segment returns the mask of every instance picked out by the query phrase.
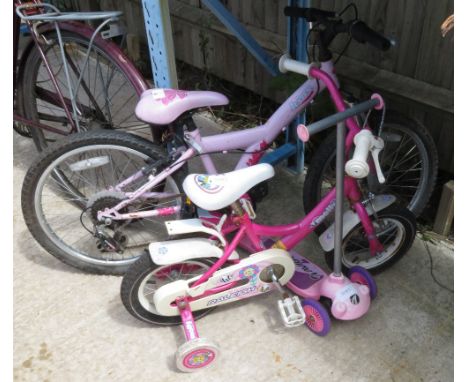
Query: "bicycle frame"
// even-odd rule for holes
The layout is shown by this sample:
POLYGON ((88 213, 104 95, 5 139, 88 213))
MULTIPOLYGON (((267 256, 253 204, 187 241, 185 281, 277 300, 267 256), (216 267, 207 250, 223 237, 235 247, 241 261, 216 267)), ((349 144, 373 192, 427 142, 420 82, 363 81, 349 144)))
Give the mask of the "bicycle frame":
MULTIPOLYGON (((55 91, 52 97, 48 98, 48 102, 56 105, 60 107, 65 111, 67 119, 71 127, 69 132, 63 131, 41 123, 24 118, 18 114, 14 113, 14 120, 25 124, 32 127, 39 128, 61 135, 66 135, 78 131, 69 109, 69 106, 64 97, 57 82, 45 53, 33 28, 32 23, 28 22, 26 24, 30 32, 31 37, 40 55, 55 91)), ((20 19, 16 12, 16 7, 24 4, 22 1, 13 1, 13 14, 14 36, 14 50, 13 54, 14 60, 14 95, 16 94, 17 76, 16 71, 19 51, 18 46, 20 30, 20 19)), ((39 7, 33 9, 34 14, 39 14, 43 13, 40 9, 41 2, 36 0, 32 2, 39 7)))
MULTIPOLYGON (((311 79, 304 82, 274 113, 265 124, 251 129, 203 137, 198 129, 184 133, 185 137, 190 146, 173 164, 163 170, 134 192, 126 194, 128 198, 112 208, 98 214, 98 219, 109 217, 115 220, 123 220, 139 217, 143 212, 136 212, 129 214, 119 214, 119 210, 127 206, 137 198, 158 198, 157 194, 149 192, 151 189, 161 182, 168 176, 180 169, 188 160, 196 155, 201 155, 201 159, 207 173, 212 174, 217 173, 215 165, 209 155, 211 153, 236 149, 244 149, 248 152, 243 154, 237 164, 235 169, 247 167, 258 163, 266 149, 280 133, 315 97, 321 91, 327 88, 338 112, 343 111, 347 108, 339 91, 337 78, 334 74, 334 67, 332 61, 323 62, 320 69, 312 68, 310 72, 311 79)), ((354 118, 348 118, 346 122, 348 133, 346 139, 346 154, 352 148, 354 136, 361 130, 354 118)), ((168 215, 177 213, 181 207, 176 206, 150 211, 144 211, 144 217, 168 215)), ((116 191, 123 192, 125 187, 145 175, 143 171, 140 171, 112 188, 116 191)))

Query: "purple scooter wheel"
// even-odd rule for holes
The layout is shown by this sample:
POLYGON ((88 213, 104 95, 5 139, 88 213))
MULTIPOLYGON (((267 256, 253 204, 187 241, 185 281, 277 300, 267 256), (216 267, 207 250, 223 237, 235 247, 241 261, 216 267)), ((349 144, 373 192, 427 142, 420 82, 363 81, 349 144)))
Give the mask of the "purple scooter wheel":
POLYGON ((375 299, 377 295, 377 287, 376 283, 374 279, 371 275, 365 268, 359 266, 355 266, 350 268, 348 272, 348 278, 354 283, 355 283, 367 286, 369 288, 370 294, 371 299, 375 299))
POLYGON ((325 336, 330 331, 331 323, 330 317, 327 311, 320 302, 312 299, 307 299, 302 301, 303 309, 306 315, 306 319, 305 323, 309 330, 319 336, 325 336))

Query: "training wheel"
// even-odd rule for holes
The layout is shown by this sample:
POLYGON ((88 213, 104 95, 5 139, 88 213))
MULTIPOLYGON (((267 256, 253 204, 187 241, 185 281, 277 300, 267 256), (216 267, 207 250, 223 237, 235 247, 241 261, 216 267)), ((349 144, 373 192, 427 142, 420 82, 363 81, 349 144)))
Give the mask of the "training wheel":
POLYGON ((184 372, 194 372, 200 369, 211 366, 218 356, 220 351, 218 346, 214 343, 205 338, 196 338, 185 343, 179 347, 175 356, 176 358, 176 364, 178 369, 184 372))
POLYGON ((330 331, 331 323, 330 317, 327 311, 320 302, 312 299, 307 299, 302 301, 302 305, 306 316, 305 323, 309 330, 319 336, 325 336, 330 331))
POLYGON ((370 294, 371 299, 375 299, 377 295, 377 286, 375 281, 371 274, 364 268, 360 266, 355 266, 350 268, 348 272, 348 278, 354 283, 355 283, 367 286, 369 288, 370 294))

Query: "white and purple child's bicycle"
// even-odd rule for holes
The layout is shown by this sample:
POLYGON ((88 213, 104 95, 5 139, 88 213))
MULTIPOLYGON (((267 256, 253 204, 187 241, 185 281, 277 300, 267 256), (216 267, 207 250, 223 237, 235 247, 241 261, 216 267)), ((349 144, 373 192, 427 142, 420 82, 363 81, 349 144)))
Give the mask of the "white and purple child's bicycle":
MULTIPOLYGON (((363 267, 355 266, 348 270, 347 277, 342 274, 341 246, 343 234, 347 235, 359 224, 365 232, 362 238, 375 260, 391 251, 396 257, 403 255, 410 247, 415 237, 415 220, 409 211, 392 206, 395 198, 390 195, 378 195, 370 202, 363 202, 356 179, 366 176, 369 171, 367 156, 371 153, 381 181, 383 176, 379 170, 378 154, 383 147, 383 141, 365 129, 358 132, 351 126, 347 135, 344 121, 371 107, 382 108, 383 102, 380 96, 374 96, 371 100, 306 127, 299 126, 298 133, 302 140, 307 140, 310 132, 314 133, 338 123, 337 134, 336 185, 314 209, 297 223, 285 225, 269 226, 254 223, 255 213, 246 194, 253 187, 275 175, 270 164, 260 164, 220 175, 195 174, 188 175, 183 184, 184 191, 193 203, 207 211, 218 211, 226 209, 222 217, 212 215, 199 219, 178 220, 166 222, 169 235, 203 234, 208 237, 195 237, 151 243, 148 251, 133 264, 123 278, 120 297, 128 311, 138 319, 158 325, 183 324, 186 341, 176 352, 176 363, 179 370, 193 372, 209 366, 219 357, 219 347, 208 339, 199 337, 195 320, 217 306, 259 295, 276 289, 282 292, 283 297, 277 304, 285 327, 295 327, 305 323, 310 330, 321 336, 326 335, 330 328, 330 315, 318 299, 323 298, 330 303, 330 312, 336 318, 343 320, 357 319, 368 311, 371 299, 377 295, 377 287, 371 275, 363 267), (335 249, 333 273, 329 274, 292 249, 335 209, 335 223, 320 237, 322 246, 335 249), (383 229, 388 230, 385 241, 375 235, 375 227, 369 216, 374 213, 386 215, 386 223, 383 229), (344 195, 350 201, 352 208, 343 216, 344 195), (354 141, 355 147, 353 158, 345 163, 345 153, 350 151, 354 141), (241 259, 236 251, 239 246, 252 254, 241 259), (285 284, 296 295, 292 296, 283 288, 285 284), (225 236, 233 233, 230 243, 225 236), (349 176, 344 177, 344 169, 349 176)), ((333 95, 333 85, 324 78, 318 69, 307 68, 311 76, 321 78, 333 95)), ((284 57, 283 63, 286 67, 299 64, 284 57)))
MULTIPOLYGON (((320 39, 319 47, 320 66, 308 65, 283 57, 280 61, 280 70, 301 73, 308 78, 275 112, 264 125, 241 131, 203 137, 192 119, 192 113, 199 108, 228 104, 225 95, 207 91, 185 91, 169 89, 154 89, 144 92, 136 108, 136 114, 140 119, 153 125, 168 126, 162 137, 164 145, 160 146, 136 136, 112 131, 93 131, 72 135, 45 150, 26 174, 22 192, 22 207, 25 221, 34 238, 51 254, 68 264, 87 271, 99 273, 124 273, 150 243, 162 240, 167 236, 163 221, 183 218, 193 212, 193 207, 181 192, 181 184, 187 173, 187 161, 196 156, 200 157, 208 174, 216 174, 217 170, 209 154, 242 150, 236 171, 257 164, 274 140, 315 97, 320 91, 327 88, 338 112, 345 111, 347 106, 340 93, 328 46, 338 33, 347 33, 360 42, 369 42, 377 47, 385 48, 390 42, 356 20, 345 24, 340 20, 329 20, 326 12, 309 8, 307 13, 310 19, 320 19, 325 28, 321 33, 328 38, 320 39)), ((358 265, 377 272, 401 257, 406 238, 403 233, 408 211, 394 207, 376 209, 375 205, 383 206, 378 196, 365 195, 369 225, 363 225, 352 210, 345 212, 345 224, 349 225, 343 244, 343 266, 348 268, 358 265)), ((362 130, 356 119, 350 118, 345 121, 349 131, 346 143, 346 155, 350 154, 353 138, 362 130)), ((332 252, 333 247, 325 242, 330 232, 324 231, 321 241, 325 252, 332 252)), ((357 185, 349 196, 352 202, 362 198, 357 185)), ((334 206, 333 194, 329 194, 325 209, 330 212, 334 206)), ((324 219, 317 219, 314 224, 322 223, 324 219)), ((374 154, 374 164, 378 163, 374 154)))

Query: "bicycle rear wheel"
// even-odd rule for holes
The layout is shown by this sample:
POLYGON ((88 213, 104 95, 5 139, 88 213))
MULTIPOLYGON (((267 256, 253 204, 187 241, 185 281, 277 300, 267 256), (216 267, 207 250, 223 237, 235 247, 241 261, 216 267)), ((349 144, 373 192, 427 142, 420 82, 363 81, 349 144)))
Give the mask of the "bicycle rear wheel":
MULTIPOLYGON (((98 219, 98 212, 116 206, 149 180, 147 176, 133 177, 145 166, 162 161, 167 155, 161 148, 140 137, 114 131, 95 131, 70 135, 67 139, 50 145, 30 168, 25 177, 22 190, 22 209, 25 222, 33 236, 43 248, 63 262, 80 269, 95 273, 122 274, 151 242, 166 239, 167 233, 164 221, 181 218, 181 211, 166 216, 150 216, 103 222, 98 219)), ((181 183, 186 173, 186 165, 150 190, 152 194, 131 200, 130 204, 119 212, 124 213, 147 211, 168 207, 182 207, 181 183)))
MULTIPOLYGON (((94 41, 87 65, 85 65, 87 52, 89 45, 89 37, 65 29, 61 33, 73 89, 76 95, 76 102, 79 112, 79 132, 98 128, 123 130, 151 139, 151 131, 148 125, 138 120, 133 112, 142 89, 135 86, 136 81, 132 81, 133 74, 126 69, 115 55, 106 48, 107 42, 98 37, 94 41), (78 87, 78 79, 82 73, 82 79, 78 87)), ((34 46, 27 58, 23 72, 24 73, 18 84, 18 97, 25 117, 33 121, 45 124, 61 131, 66 135, 72 132, 72 127, 60 102, 44 63, 37 48, 34 46)), ((42 45, 43 49, 69 110, 72 114, 71 97, 67 83, 57 35, 54 30, 43 34, 51 45, 42 45)), ((50 142, 60 138, 59 134, 31 127, 31 133, 37 145, 44 147, 50 142)))

